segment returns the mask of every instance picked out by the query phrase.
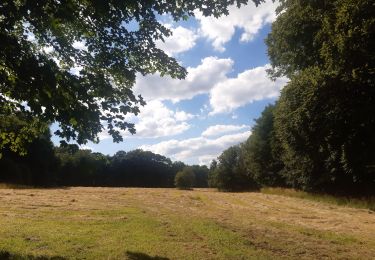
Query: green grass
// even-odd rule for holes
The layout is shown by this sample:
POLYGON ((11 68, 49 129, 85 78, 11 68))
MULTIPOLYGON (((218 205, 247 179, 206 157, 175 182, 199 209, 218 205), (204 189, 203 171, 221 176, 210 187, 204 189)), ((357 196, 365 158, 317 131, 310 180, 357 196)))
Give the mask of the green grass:
POLYGON ((78 188, 66 189, 0 189, 0 259, 171 259, 300 259, 343 258, 352 259, 365 258, 370 259, 375 257, 375 251, 368 248, 375 248, 374 226, 371 221, 373 216, 367 213, 339 208, 340 214, 336 216, 336 210, 327 209, 324 205, 305 205, 303 200, 293 199, 284 202, 283 197, 256 193, 223 193, 206 189, 190 191, 171 189, 78 188), (347 221, 339 223, 344 216, 347 221), (328 221, 320 224, 321 220, 328 221))
POLYGON ((58 256, 67 258, 92 259, 121 259, 127 256, 127 252, 148 252, 151 256, 155 251, 160 255, 181 259, 198 259, 203 255, 224 259, 230 259, 256 256, 255 249, 247 246, 246 241, 239 235, 211 221, 196 219, 192 220, 180 217, 176 219, 170 218, 168 225, 158 219, 138 210, 115 210, 101 211, 89 215, 96 219, 90 220, 84 218, 80 219, 73 214, 60 213, 58 220, 53 214, 45 212, 35 219, 21 218, 10 220, 4 223, 1 231, 0 248, 6 252, 16 253, 21 256, 58 256), (117 216, 124 216, 123 218, 117 216))
POLYGON ((293 189, 281 188, 262 188, 260 193, 268 194, 279 195, 297 198, 320 202, 328 203, 334 205, 350 207, 355 208, 361 208, 370 210, 375 211, 375 197, 358 198, 338 196, 334 196, 326 194, 322 194, 312 193, 301 191, 293 189))

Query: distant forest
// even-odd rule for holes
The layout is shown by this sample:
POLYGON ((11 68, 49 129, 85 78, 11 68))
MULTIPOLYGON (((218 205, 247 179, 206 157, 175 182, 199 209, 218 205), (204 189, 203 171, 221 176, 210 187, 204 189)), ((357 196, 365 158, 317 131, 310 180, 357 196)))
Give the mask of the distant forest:
MULTIPOLYGON (((9 150, 3 152, 3 157, 0 161, 0 182, 44 187, 65 186, 98 186, 121 187, 175 187, 174 183, 175 175, 180 171, 187 167, 183 162, 173 162, 168 158, 148 151, 136 150, 127 152, 123 151, 118 152, 112 156, 108 156, 88 150, 79 149, 78 145, 72 144, 66 144, 59 147, 54 147, 51 141, 49 131, 28 145, 26 155, 20 155, 9 150)), ((194 165, 189 167, 195 174, 194 187, 208 187, 207 178, 209 169, 205 166, 194 165)))

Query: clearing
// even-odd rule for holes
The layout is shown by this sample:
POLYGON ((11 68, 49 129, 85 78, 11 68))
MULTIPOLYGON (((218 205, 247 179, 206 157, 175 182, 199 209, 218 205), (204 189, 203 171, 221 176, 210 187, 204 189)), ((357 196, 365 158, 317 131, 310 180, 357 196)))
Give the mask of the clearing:
POLYGON ((296 198, 258 193, 222 193, 208 189, 197 189, 193 191, 184 191, 172 189, 114 188, 79 188, 60 189, 0 189, 0 259, 46 258, 61 259, 247 259, 375 259, 375 213, 365 209, 356 209, 296 198))

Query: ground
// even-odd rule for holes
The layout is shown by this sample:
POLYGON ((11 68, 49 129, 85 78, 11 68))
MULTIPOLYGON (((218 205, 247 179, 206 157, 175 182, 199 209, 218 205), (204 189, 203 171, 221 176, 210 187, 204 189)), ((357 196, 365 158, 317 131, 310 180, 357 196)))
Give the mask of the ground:
POLYGON ((191 191, 167 189, 115 188, 67 188, 65 189, 0 189, 0 258, 17 259, 40 257, 60 259, 280 259, 375 259, 375 213, 367 209, 357 209, 296 198, 258 193, 222 193, 208 189, 198 189, 191 191))

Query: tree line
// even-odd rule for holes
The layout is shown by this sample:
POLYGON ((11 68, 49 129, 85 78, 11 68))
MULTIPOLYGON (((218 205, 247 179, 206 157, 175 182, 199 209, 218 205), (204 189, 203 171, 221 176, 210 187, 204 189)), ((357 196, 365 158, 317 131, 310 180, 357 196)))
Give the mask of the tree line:
POLYGON ((278 186, 291 187, 308 191, 323 192, 344 195, 375 195, 375 18, 375 6, 373 1, 365 0, 308 1, 304 0, 287 0, 280 3, 277 20, 272 24, 272 29, 266 40, 272 67, 269 71, 270 76, 274 78, 283 76, 289 78, 287 85, 282 89, 280 97, 275 104, 267 106, 255 123, 251 135, 245 143, 228 149, 210 166, 209 181, 210 186, 234 190, 257 188, 263 186, 278 186))
POLYGON ((177 173, 188 169, 193 174, 194 182, 189 186, 200 187, 207 187, 208 167, 196 165, 189 166, 179 161, 173 162, 167 157, 138 149, 129 152, 119 151, 112 156, 105 155, 85 149, 79 149, 79 146, 75 144, 63 144, 55 148, 50 139, 51 136, 47 128, 45 133, 32 141, 26 148, 28 153, 21 155, 8 149, 4 150, 2 159, 0 161, 0 182, 44 187, 67 186, 96 186, 119 187, 175 187, 175 177, 177 173))

